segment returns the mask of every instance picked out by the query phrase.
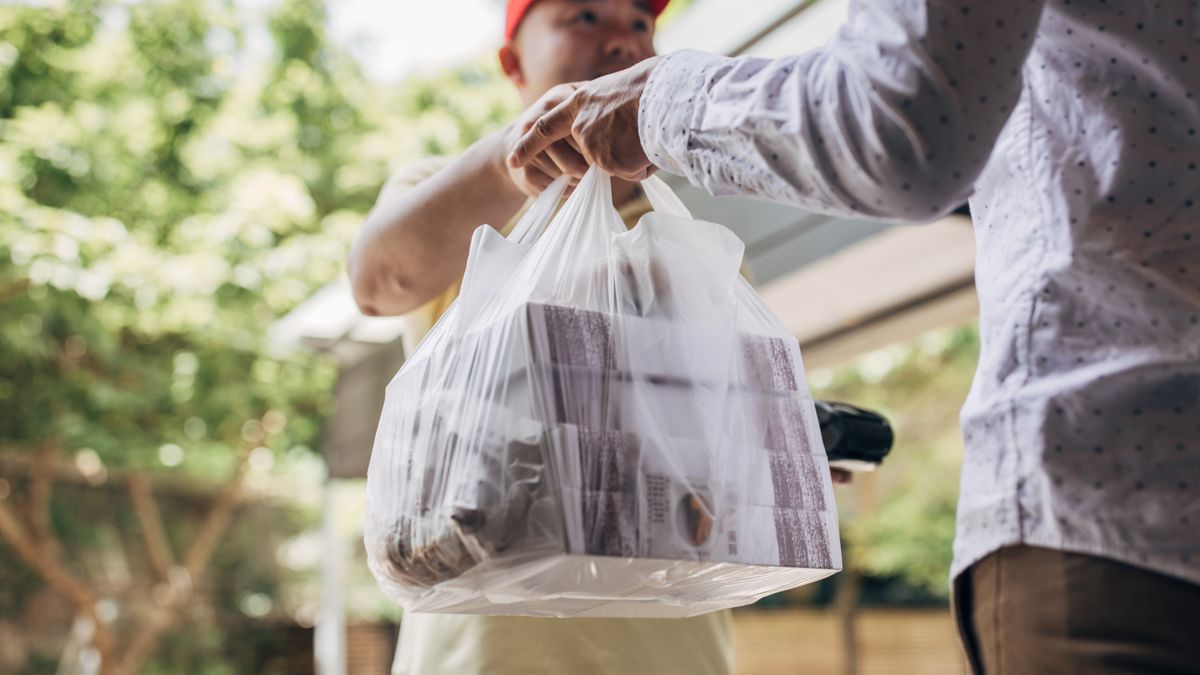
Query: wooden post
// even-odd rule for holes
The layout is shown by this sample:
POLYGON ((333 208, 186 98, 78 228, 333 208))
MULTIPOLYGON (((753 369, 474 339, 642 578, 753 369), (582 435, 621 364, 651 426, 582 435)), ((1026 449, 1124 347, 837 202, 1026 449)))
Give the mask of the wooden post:
POLYGON ((346 632, 344 610, 344 589, 345 581, 342 569, 342 552, 335 521, 338 481, 327 477, 323 485, 323 499, 321 529, 322 552, 321 567, 321 602, 314 633, 314 658, 318 675, 346 675, 346 632))

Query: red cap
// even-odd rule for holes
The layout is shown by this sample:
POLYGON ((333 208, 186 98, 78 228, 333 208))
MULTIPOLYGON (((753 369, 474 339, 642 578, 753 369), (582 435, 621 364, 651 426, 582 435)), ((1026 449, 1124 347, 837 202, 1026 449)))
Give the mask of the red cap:
MULTIPOLYGON (((530 8, 538 0, 508 0, 507 5, 504 36, 507 42, 512 40, 520 23, 530 8)), ((656 19, 665 9, 671 0, 647 0, 646 5, 656 19)))

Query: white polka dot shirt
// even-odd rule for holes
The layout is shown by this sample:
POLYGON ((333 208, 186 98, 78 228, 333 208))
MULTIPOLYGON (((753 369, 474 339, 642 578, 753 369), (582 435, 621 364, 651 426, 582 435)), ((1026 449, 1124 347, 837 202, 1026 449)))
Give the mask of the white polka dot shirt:
POLYGON ((1001 547, 1021 543, 1104 556, 1200 583, 1200 73, 1200 1, 1008 0, 1003 2, 863 0, 852 3, 848 22, 825 48, 782 59, 728 58, 687 51, 667 55, 655 69, 641 100, 639 127, 644 148, 654 164, 718 195, 749 195, 829 213, 912 221, 940 218, 970 197, 978 244, 976 279, 981 303, 982 350, 976 380, 962 412, 965 452, 953 575, 1001 547))

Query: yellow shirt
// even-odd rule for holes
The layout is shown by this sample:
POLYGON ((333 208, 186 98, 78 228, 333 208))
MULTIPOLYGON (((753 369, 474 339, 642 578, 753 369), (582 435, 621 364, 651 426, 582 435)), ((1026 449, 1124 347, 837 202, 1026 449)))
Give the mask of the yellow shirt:
MULTIPOLYGON (((566 619, 414 613, 404 615, 392 675, 696 675, 725 675, 732 672, 733 662, 730 616, 726 610, 686 619, 629 619, 573 618, 566 619)), ((434 299, 405 315, 409 322, 404 335, 406 349, 410 352, 457 296, 460 283, 456 283, 434 299)), ((411 187, 445 167, 449 160, 436 157, 410 166, 393 176, 380 194, 385 197, 411 187)), ((652 208, 644 197, 636 198, 618 210, 630 228, 652 208)), ((507 232, 524 211, 524 207, 503 229, 507 232)))

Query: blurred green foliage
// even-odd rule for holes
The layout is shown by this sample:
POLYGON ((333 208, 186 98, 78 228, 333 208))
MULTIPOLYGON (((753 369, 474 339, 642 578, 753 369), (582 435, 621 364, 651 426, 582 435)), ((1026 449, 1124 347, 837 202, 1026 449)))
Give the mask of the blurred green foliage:
POLYGON ((187 451, 180 470, 220 477, 232 446, 262 438, 264 415, 275 410, 275 449, 313 445, 334 372, 328 361, 295 354, 279 360, 265 347, 269 324, 342 272, 346 248, 390 169, 420 156, 457 151, 513 114, 517 102, 494 68, 478 65, 389 87, 364 80, 355 64, 325 40, 323 4, 314 0, 286 0, 259 17, 251 3, 75 0, 0 7, 0 445, 19 450, 53 436, 69 449, 92 448, 107 467, 161 468, 158 449, 168 442, 187 451))
POLYGON ((944 599, 948 597, 954 521, 963 449, 957 417, 970 386, 978 357, 979 339, 975 324, 963 327, 936 330, 914 341, 872 352, 839 369, 811 373, 813 393, 816 398, 844 401, 882 412, 892 424, 896 438, 894 449, 874 475, 858 477, 850 488, 837 488, 843 494, 839 504, 843 526, 843 541, 848 563, 867 576, 896 580, 912 590, 886 589, 880 596, 912 595, 944 599))
MULTIPOLYGON (((518 102, 495 66, 482 62, 393 86, 373 83, 325 36, 325 3, 313 0, 248 3, 229 0, 65 0, 0 5, 0 454, 27 456, 47 442, 61 448, 61 459, 93 475, 135 469, 156 477, 214 483, 228 480, 239 448, 263 446, 278 473, 313 456, 336 372, 330 359, 300 352, 280 355, 268 341, 270 324, 343 272, 346 249, 389 171, 424 154, 456 152, 514 114, 518 102)), ((224 667, 203 651, 245 616, 248 595, 275 597, 286 574, 275 559, 277 545, 313 526, 316 509, 274 502, 244 510, 216 553, 205 600, 185 624, 186 641, 168 636, 153 672, 253 671, 233 648, 224 667)), ((137 525, 125 495, 110 488, 58 487, 51 503, 51 521, 67 549, 70 571, 88 579, 95 561, 117 557, 136 577, 146 566, 135 557, 137 525)), ((12 617, 42 586, 0 541, 0 619, 12 617)), ((205 507, 158 491, 175 552, 185 549, 205 507)), ((24 486, 20 476, 0 476, 0 490, 18 503, 24 486)), ((262 598, 250 603, 250 614, 262 613, 262 598)))

